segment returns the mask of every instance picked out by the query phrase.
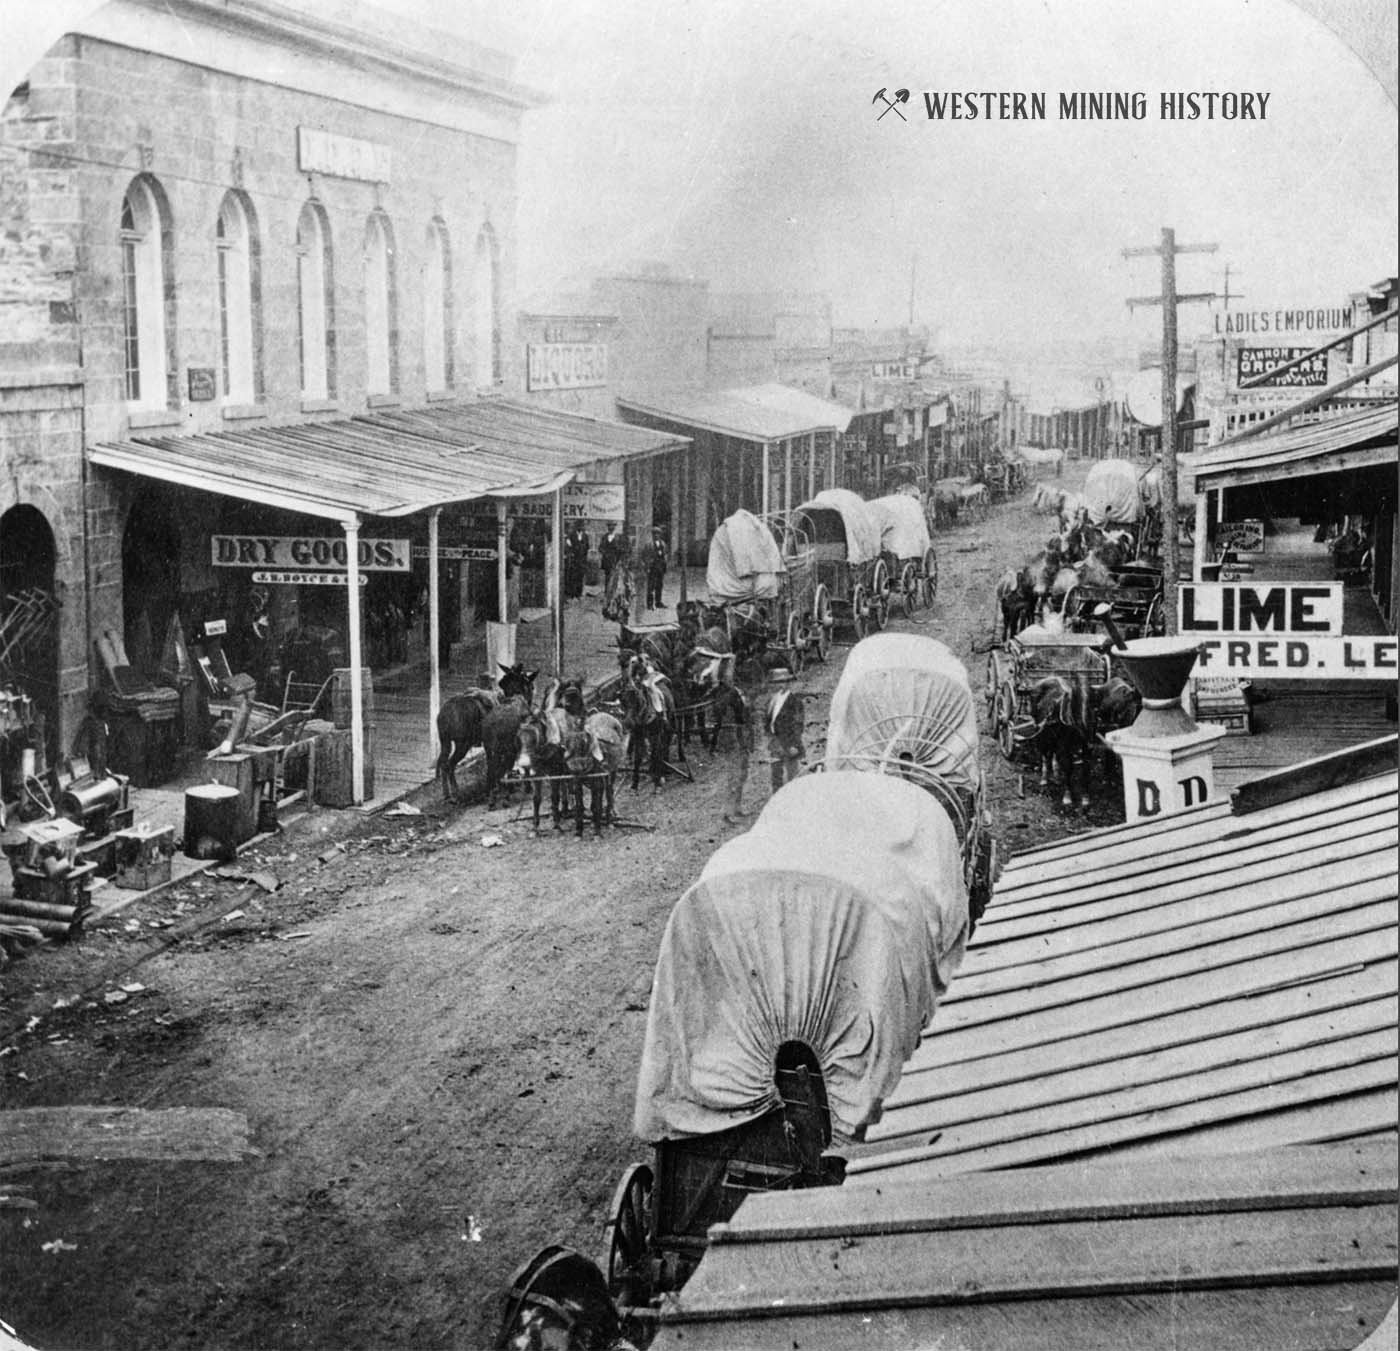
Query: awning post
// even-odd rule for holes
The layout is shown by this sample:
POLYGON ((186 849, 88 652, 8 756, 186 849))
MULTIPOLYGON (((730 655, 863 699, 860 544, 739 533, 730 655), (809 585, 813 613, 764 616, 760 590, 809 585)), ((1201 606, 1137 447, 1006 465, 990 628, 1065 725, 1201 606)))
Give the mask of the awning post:
POLYGON ((436 741, 436 719, 441 706, 440 640, 441 630, 439 595, 440 575, 439 550, 439 525, 441 508, 436 508, 429 512, 428 527, 428 571, 429 619, 428 630, 430 685, 429 698, 429 721, 428 742, 435 753, 441 750, 436 741))
MULTIPOLYGON (((508 537, 507 503, 502 499, 496 500, 497 527, 497 577, 498 599, 498 619, 501 624, 509 623, 508 584, 508 569, 507 565, 508 537)), ((556 572, 556 586, 558 580, 556 572)))
POLYGON ((352 795, 354 803, 358 805, 365 800, 365 747, 364 704, 362 684, 362 646, 360 602, 360 571, 358 558, 359 522, 357 518, 344 523, 347 547, 347 587, 349 658, 351 679, 352 795))
POLYGON ((808 437, 807 490, 807 499, 811 500, 816 494, 815 482, 816 468, 816 432, 812 431, 808 437))
POLYGON ((1198 490, 1195 501, 1195 512, 1193 550, 1193 579, 1197 582, 1203 581, 1203 569, 1207 560, 1207 539, 1209 527, 1208 499, 1209 495, 1206 490, 1198 490))
POLYGON ((552 510, 551 569, 553 573, 553 638, 555 674, 562 677, 564 669, 564 597, 562 589, 562 546, 563 534, 562 485, 553 492, 552 510))
POLYGON ((783 441, 784 461, 783 509, 786 514, 792 510, 792 485, 793 453, 792 439, 788 438, 783 441))
POLYGON ((762 461, 761 488, 761 514, 767 516, 770 512, 770 485, 769 442, 760 442, 762 461))

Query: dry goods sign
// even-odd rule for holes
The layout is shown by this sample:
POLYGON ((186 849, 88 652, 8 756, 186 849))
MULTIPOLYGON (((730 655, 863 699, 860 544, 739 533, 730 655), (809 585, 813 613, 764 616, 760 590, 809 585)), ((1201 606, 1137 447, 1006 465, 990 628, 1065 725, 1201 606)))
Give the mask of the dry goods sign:
POLYGON ((1193 584, 1179 587, 1181 634, 1201 639, 1202 651, 1194 671, 1198 675, 1262 679, 1394 680, 1397 675, 1397 639, 1392 636, 1348 636, 1342 632, 1342 587, 1340 583, 1310 584, 1193 584))
MULTIPOLYGON (((212 563, 221 567, 248 567, 278 571, 345 570, 349 562, 346 537, 283 537, 244 535, 213 535, 211 539, 212 563)), ((366 572, 402 572, 410 569, 410 540, 361 538, 358 542, 358 567, 366 572)))

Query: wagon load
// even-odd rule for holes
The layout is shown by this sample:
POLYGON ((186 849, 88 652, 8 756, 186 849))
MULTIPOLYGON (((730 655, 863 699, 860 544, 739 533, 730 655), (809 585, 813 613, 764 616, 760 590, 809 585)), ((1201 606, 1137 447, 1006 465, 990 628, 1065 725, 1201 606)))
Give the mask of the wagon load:
POLYGON ((892 580, 888 563, 882 556, 880 520, 857 494, 843 489, 827 489, 795 509, 788 517, 787 529, 808 543, 818 584, 825 592, 832 615, 852 627, 857 639, 886 625, 892 580))
POLYGON ((902 778, 918 786, 940 804, 955 828, 974 923, 988 904, 996 870, 996 851, 984 805, 984 781, 979 758, 979 735, 976 706, 965 667, 944 643, 922 635, 884 633, 864 639, 851 651, 831 700, 824 767, 827 771, 858 770, 902 778))
POLYGON ((968 903, 955 831, 933 800, 907 783, 832 773, 799 778, 773 797, 750 831, 719 849, 674 909, 662 938, 638 1083, 634 1127, 640 1139, 656 1142, 704 1136, 748 1125, 784 1107, 773 1071, 785 1046, 799 1042, 811 1052, 820 1076, 833 1139, 859 1139, 881 1110, 962 958, 968 924, 968 903))
POLYGON ((937 560, 924 507, 920 498, 905 491, 875 499, 866 504, 867 511, 874 516, 880 527, 882 552, 885 556, 889 573, 894 580, 894 589, 902 599, 906 616, 933 600, 937 584, 937 560))
POLYGON ((1142 518, 1145 510, 1139 486, 1140 472, 1132 463, 1117 458, 1097 462, 1088 472, 1082 494, 1089 521, 1096 526, 1120 524, 1132 526, 1142 518))
POLYGON ((711 600, 717 603, 751 600, 773 600, 779 596, 782 576, 786 570, 782 556, 771 532, 758 517, 741 509, 723 521, 712 536, 707 559, 707 587, 711 600))

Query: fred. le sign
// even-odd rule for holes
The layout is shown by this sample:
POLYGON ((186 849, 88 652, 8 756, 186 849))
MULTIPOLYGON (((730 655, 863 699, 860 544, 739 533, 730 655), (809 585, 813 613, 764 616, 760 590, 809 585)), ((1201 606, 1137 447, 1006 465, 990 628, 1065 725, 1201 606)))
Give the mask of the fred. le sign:
POLYGON ((1183 584, 1179 589, 1180 634, 1201 639, 1202 649, 1194 674, 1259 679, 1307 679, 1394 680, 1397 674, 1397 639, 1392 636, 1348 636, 1343 633, 1342 585, 1338 583, 1292 584, 1197 584, 1183 584))

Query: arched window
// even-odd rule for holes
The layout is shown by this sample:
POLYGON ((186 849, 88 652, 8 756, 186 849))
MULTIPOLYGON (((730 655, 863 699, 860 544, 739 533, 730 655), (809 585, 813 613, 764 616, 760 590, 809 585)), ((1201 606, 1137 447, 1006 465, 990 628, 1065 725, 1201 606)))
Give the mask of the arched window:
POLYGON ((453 347, 452 280, 450 244, 445 225, 436 219, 428 225, 423 272, 423 320, 425 379, 427 391, 449 390, 453 383, 453 347))
POLYGON ((484 227, 477 238, 473 303, 473 360, 475 383, 479 388, 493 385, 500 376, 498 307, 497 250, 494 234, 489 225, 484 227))
POLYGON ((307 202, 303 207, 298 220, 296 237, 300 373, 301 397, 310 400, 324 400, 335 397, 335 332, 333 266, 329 224, 323 209, 317 202, 307 202))
POLYGON ((258 241, 251 206, 243 194, 232 191, 226 194, 216 222, 216 250, 222 370, 225 401, 236 405, 256 402, 260 394, 259 349, 258 241))
POLYGON ((143 177, 131 182, 122 201, 120 220, 125 398, 132 407, 150 409, 167 408, 169 394, 166 310, 166 257, 170 247, 168 218, 157 189, 143 177))
POLYGON ((371 395, 394 393, 397 387, 397 326, 394 254, 392 231, 387 217, 381 212, 375 212, 368 220, 364 251, 367 363, 367 393, 371 395))

